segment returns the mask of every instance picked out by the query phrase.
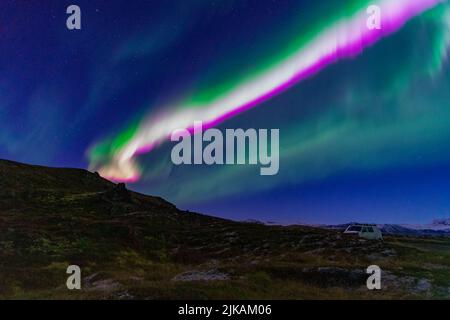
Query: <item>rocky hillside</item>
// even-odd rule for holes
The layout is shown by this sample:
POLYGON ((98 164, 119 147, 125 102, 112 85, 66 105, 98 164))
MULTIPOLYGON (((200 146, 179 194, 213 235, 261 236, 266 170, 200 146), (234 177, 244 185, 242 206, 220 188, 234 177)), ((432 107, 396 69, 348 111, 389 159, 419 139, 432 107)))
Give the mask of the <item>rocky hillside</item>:
POLYGON ((172 299, 331 298, 422 298, 427 297, 450 298, 450 240, 440 238, 388 237, 382 242, 343 237, 340 231, 300 226, 269 226, 256 223, 240 223, 179 210, 173 205, 160 198, 143 195, 130 191, 122 184, 114 184, 93 173, 77 169, 58 169, 26 165, 8 161, 0 161, 0 298, 172 299), (379 291, 367 291, 365 269, 373 263, 383 268, 383 289, 379 291), (74 264, 81 267, 83 279, 82 290, 69 291, 66 286, 66 267, 74 264))

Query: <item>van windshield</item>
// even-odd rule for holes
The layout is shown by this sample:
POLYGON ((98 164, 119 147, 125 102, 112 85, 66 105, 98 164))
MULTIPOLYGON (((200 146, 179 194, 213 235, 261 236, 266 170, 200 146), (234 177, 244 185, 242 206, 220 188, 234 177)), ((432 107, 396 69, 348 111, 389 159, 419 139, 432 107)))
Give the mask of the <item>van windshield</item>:
POLYGON ((354 231, 359 232, 361 231, 361 227, 359 226, 352 226, 348 228, 348 231, 354 231))

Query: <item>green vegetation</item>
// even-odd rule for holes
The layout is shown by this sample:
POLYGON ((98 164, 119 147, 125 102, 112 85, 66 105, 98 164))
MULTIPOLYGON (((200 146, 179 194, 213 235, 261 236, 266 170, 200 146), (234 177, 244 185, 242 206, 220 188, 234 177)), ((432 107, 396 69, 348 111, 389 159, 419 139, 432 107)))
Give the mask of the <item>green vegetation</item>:
POLYGON ((84 170, 70 169, 53 169, 0 161, 0 298, 13 299, 254 299, 336 299, 433 298, 448 299, 450 295, 450 238, 426 238, 386 237, 384 242, 368 241, 343 237, 339 232, 301 226, 269 226, 253 223, 239 223, 192 213, 183 212, 162 199, 134 193, 84 170), (367 291, 365 270, 371 263, 382 267, 382 291, 367 291), (73 263, 82 267, 83 289, 71 291, 66 288, 66 267, 73 263))

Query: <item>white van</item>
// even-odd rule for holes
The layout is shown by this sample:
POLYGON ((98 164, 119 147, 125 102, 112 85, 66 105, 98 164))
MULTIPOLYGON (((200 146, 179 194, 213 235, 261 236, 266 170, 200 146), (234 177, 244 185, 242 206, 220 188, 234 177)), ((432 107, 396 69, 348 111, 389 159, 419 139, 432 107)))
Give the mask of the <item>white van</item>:
POLYGON ((353 225, 348 226, 344 232, 344 234, 349 235, 356 235, 360 237, 361 238, 363 238, 371 240, 383 240, 382 233, 378 227, 374 225, 359 224, 355 224, 353 225))

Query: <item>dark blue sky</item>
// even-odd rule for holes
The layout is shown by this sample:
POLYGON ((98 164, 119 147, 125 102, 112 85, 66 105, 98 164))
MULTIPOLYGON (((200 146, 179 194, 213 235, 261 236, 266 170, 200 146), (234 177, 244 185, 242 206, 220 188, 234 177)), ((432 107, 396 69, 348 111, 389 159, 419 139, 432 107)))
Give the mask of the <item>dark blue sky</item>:
MULTIPOLYGON (((439 50, 447 52, 449 31, 445 30, 439 15, 443 8, 439 7, 435 11, 416 18, 398 32, 353 59, 338 63, 262 105, 222 124, 219 128, 280 128, 280 175, 262 180, 251 167, 243 173, 233 168, 174 168, 169 162, 170 144, 138 159, 145 170, 144 179, 129 187, 145 193, 160 195, 184 208, 240 220, 255 219, 283 222, 333 223, 350 221, 423 223, 439 217, 450 217, 450 132, 445 125, 450 119, 450 80, 448 63, 439 50)), ((345 8, 348 1, 317 2, 292 0, 188 1, 63 1, 23 1, 3 0, 0 4, 0 157, 23 162, 53 166, 88 168, 88 150, 97 143, 122 131, 132 122, 141 120, 148 112, 184 98, 187 93, 198 94, 253 73, 293 43, 294 38, 315 32, 320 24, 326 25, 339 7, 345 8), (82 12, 82 31, 69 31, 66 27, 66 7, 71 4, 80 5, 82 12)))

